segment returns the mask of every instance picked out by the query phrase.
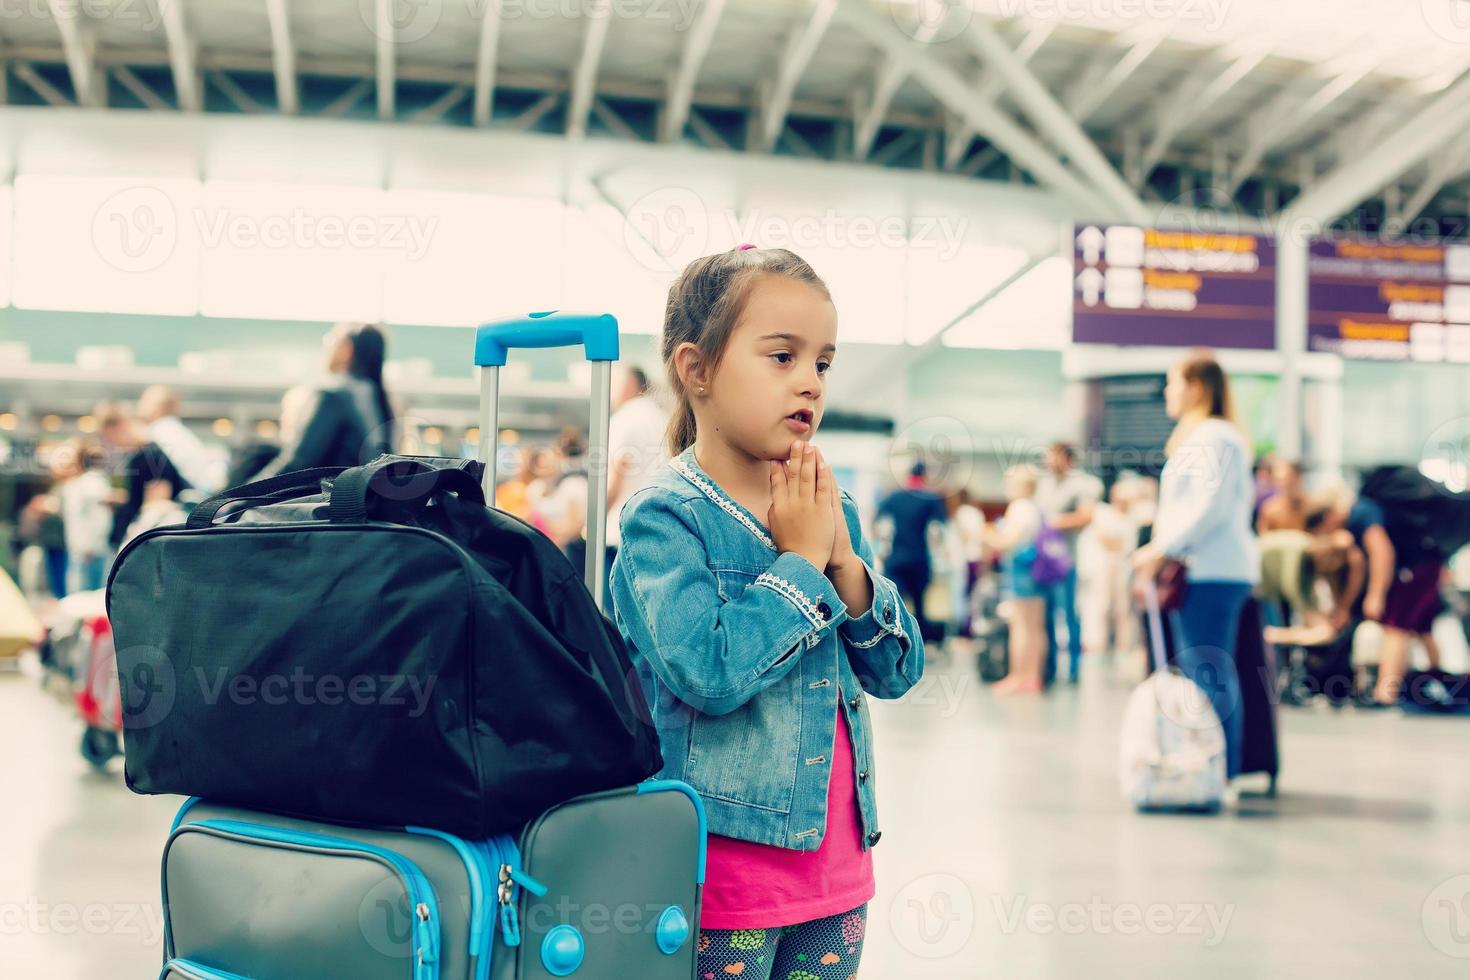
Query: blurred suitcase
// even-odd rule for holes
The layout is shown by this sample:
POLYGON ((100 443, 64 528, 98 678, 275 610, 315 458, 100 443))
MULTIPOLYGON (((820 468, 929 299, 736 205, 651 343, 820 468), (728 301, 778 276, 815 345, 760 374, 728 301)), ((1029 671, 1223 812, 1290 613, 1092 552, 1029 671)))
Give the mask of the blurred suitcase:
MULTIPOLYGON (((1264 773, 1269 777, 1268 795, 1275 797, 1280 766, 1277 707, 1280 698, 1275 648, 1264 641, 1264 622, 1260 602, 1253 596, 1247 599, 1241 613, 1237 635, 1235 662, 1242 695, 1242 745, 1241 774, 1264 773)), ((1175 644, 1171 617, 1165 616, 1162 623, 1163 642, 1168 662, 1172 664, 1175 658, 1175 644)))
MULTIPOLYGON (((534 980, 575 975, 588 980, 688 980, 694 976, 706 837, 703 807, 695 791, 681 782, 649 779, 634 786, 573 798, 547 810, 516 833, 473 841, 428 828, 374 828, 306 820, 190 800, 180 810, 165 846, 162 873, 165 940, 164 980, 296 980, 337 976, 359 980, 534 980)), ((607 446, 611 362, 617 358, 616 325, 612 318, 550 313, 483 325, 477 333, 476 362, 482 369, 481 458, 487 499, 493 499, 498 370, 510 348, 582 344, 593 365, 592 444, 607 446)), ((589 489, 589 540, 605 542, 606 497, 604 480, 591 479, 589 489)), ((589 548, 585 572, 588 588, 601 606, 605 548, 589 548)))
POLYGON ((627 789, 582 797, 552 808, 519 833, 473 842, 428 829, 380 830, 332 825, 189 801, 181 810, 164 850, 162 881, 165 922, 165 976, 189 980, 301 980, 305 978, 350 977, 354 980, 526 980, 574 975, 592 980, 688 980, 693 974, 705 842, 702 806, 688 786, 670 781, 649 781, 627 789))

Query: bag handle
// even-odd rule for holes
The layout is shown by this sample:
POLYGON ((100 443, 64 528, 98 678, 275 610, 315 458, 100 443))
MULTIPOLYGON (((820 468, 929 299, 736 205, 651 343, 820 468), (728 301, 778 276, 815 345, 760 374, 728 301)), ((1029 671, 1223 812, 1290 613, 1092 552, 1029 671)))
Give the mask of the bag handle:
POLYGON ((1152 575, 1142 575, 1142 591, 1145 603, 1150 636, 1150 647, 1156 673, 1167 672, 1168 668, 1162 621, 1162 616, 1156 583, 1152 575))
POLYGON ((449 491, 483 506, 486 498, 479 482, 467 469, 459 467, 440 468, 412 458, 386 456, 366 465, 345 470, 336 477, 329 492, 328 515, 331 523, 359 523, 366 520, 369 494, 374 494, 401 502, 420 500, 439 492, 449 491), (404 483, 394 483, 394 477, 408 476, 404 483))
POLYGON ((212 525, 220 510, 230 503, 270 497, 289 499, 294 496, 306 496, 320 491, 321 481, 336 477, 343 472, 343 467, 319 467, 290 472, 268 479, 225 490, 203 501, 192 510, 186 521, 186 527, 192 529, 204 528, 212 525))

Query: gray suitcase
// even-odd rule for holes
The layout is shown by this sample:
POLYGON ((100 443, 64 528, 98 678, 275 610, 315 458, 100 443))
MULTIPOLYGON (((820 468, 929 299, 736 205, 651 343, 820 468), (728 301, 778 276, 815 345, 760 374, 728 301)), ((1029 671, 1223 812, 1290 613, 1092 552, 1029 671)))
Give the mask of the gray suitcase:
MULTIPOLYGON (((162 873, 166 957, 160 980, 294 980, 347 977, 353 980, 528 980, 572 976, 589 980, 689 980, 695 975, 698 919, 705 863, 706 822, 698 795, 684 783, 650 779, 633 787, 580 797, 555 806, 514 835, 473 842, 430 829, 349 827, 215 805, 192 798, 181 809, 165 846, 162 873)), ((493 461, 498 375, 510 348, 581 344, 593 366, 591 460, 606 460, 611 362, 618 358, 616 322, 612 317, 548 313, 480 326, 474 359, 482 369, 481 461, 493 461)), ((603 470, 589 485, 586 585, 602 605, 607 493, 603 470)), ((486 465, 487 498, 493 493, 494 466, 486 465)))
POLYGON ((517 835, 472 842, 426 829, 382 830, 348 827, 190 801, 182 807, 164 850, 162 882, 165 923, 165 977, 180 980, 283 980, 342 977, 358 980, 527 980, 571 976, 596 980, 689 980, 694 974, 705 835, 699 798, 683 783, 650 780, 635 787, 573 799, 548 811, 517 835))

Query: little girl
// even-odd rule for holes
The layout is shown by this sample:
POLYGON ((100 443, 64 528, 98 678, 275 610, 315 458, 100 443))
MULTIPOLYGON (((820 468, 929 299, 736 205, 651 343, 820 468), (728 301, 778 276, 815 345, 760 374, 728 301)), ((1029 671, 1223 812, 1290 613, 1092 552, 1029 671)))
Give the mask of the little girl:
POLYGON ((924 653, 917 625, 890 582, 877 574, 853 504, 811 441, 824 413, 824 378, 836 351, 836 312, 824 283, 790 250, 744 247, 691 262, 670 290, 661 349, 677 405, 670 431, 671 461, 621 511, 622 545, 611 573, 614 614, 648 695, 665 762, 664 777, 684 780, 702 795, 710 833, 699 945, 699 980, 845 980, 857 972, 874 885, 870 848, 879 842, 871 726, 863 694, 897 699, 919 681, 924 653))
POLYGON ((986 526, 984 533, 986 545, 1002 553, 1011 603, 1009 647, 1010 662, 1008 675, 994 685, 994 692, 1035 694, 1042 692, 1045 649, 1045 588, 1033 578, 1031 568, 1036 553, 1035 544, 1044 519, 1034 497, 1038 482, 1036 471, 1028 465, 1012 466, 1004 475, 1008 506, 1000 526, 986 526))

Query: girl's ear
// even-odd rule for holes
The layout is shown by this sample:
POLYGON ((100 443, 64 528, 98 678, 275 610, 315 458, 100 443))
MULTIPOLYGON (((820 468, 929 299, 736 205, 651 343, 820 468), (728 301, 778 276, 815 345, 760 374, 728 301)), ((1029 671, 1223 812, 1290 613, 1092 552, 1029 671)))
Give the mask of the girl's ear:
POLYGON ((685 391, 692 393, 707 388, 709 381, 704 360, 698 347, 694 343, 686 342, 679 345, 674 354, 675 369, 685 391))

